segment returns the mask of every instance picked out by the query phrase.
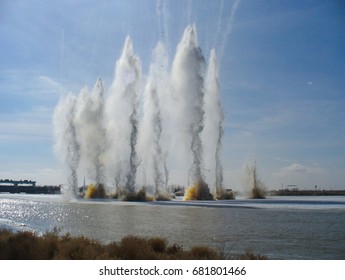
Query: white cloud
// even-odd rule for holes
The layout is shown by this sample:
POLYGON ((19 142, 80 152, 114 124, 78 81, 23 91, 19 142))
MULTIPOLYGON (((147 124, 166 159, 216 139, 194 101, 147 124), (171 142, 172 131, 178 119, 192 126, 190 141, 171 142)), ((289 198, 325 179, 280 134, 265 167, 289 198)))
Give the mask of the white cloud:
POLYGON ((66 92, 61 84, 52 78, 46 75, 42 75, 34 70, 18 69, 0 69, 0 73, 4 81, 0 85, 0 91, 4 94, 1 99, 7 100, 11 100, 14 96, 18 96, 22 98, 21 102, 26 102, 27 98, 31 98, 30 103, 34 100, 39 101, 46 101, 51 99, 57 101, 59 97, 62 93, 66 92))
POLYGON ((277 187, 282 184, 287 185, 292 184, 297 186, 302 189, 314 187, 314 185, 318 185, 327 186, 329 183, 329 172, 325 169, 315 164, 309 166, 298 163, 293 163, 281 168, 277 171, 272 173, 272 185, 277 187))
POLYGON ((61 84, 51 78, 47 76, 42 75, 38 77, 38 80, 41 81, 42 86, 43 85, 45 85, 53 89, 59 90, 63 89, 62 88, 61 84))
POLYGON ((294 163, 290 165, 281 169, 280 168, 280 172, 285 173, 306 173, 310 170, 307 167, 297 163, 294 163))
POLYGON ((275 173, 278 175, 284 175, 303 174, 301 173, 308 174, 318 174, 326 172, 323 169, 316 165, 312 166, 307 166, 297 163, 293 163, 288 166, 282 168, 277 172, 275 173))

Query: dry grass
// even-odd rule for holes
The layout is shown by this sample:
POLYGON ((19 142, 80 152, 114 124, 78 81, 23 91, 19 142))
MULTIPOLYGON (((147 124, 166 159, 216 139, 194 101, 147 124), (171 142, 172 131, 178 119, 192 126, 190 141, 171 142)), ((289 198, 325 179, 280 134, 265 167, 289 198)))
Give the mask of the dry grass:
MULTIPOLYGON (((14 233, 5 229, 0 229, 0 259, 7 260, 90 260, 100 259, 107 260, 113 259, 136 260, 211 260, 224 259, 224 254, 218 250, 212 248, 201 246, 185 250, 180 246, 176 244, 169 245, 166 239, 158 237, 147 238, 130 235, 123 238, 118 242, 113 242, 109 244, 103 244, 95 240, 87 238, 83 236, 73 237, 69 234, 59 235, 59 230, 55 230, 48 232, 41 236, 31 232, 20 232, 14 233)), ((257 256, 250 252, 246 252, 237 259, 266 259, 261 256, 257 256)))
POLYGON ((239 259, 242 260, 265 260, 269 259, 265 256, 259 254, 255 254, 251 251, 249 250, 247 251, 243 254, 239 256, 239 259))

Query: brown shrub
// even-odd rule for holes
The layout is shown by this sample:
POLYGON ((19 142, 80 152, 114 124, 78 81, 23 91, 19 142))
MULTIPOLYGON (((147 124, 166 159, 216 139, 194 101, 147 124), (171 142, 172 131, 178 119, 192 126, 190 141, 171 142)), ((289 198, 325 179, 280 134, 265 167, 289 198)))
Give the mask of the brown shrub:
POLYGON ((148 241, 147 241, 152 250, 157 253, 165 253, 167 248, 167 241, 165 239, 157 237, 153 237, 153 238, 148 239, 148 241))
POLYGON ((104 246, 94 240, 83 237, 83 236, 71 238, 70 236, 64 236, 58 244, 57 249, 57 253, 54 258, 57 259, 80 260, 99 259, 103 254, 104 250, 104 246))
POLYGON ((174 244, 168 247, 166 251, 168 255, 169 254, 172 255, 182 253, 183 251, 183 247, 174 243, 174 244))
POLYGON ((43 244, 36 235, 35 233, 29 232, 19 232, 13 235, 8 238, 6 242, 5 241, 1 249, 3 257, 10 260, 41 260, 47 258, 47 251, 43 244))
MULTIPOLYGON (((31 232, 20 232, 14 233, 8 230, 0 230, 0 259, 40 260, 53 259, 76 260, 111 259, 140 260, 171 259, 192 259, 197 260, 220 259, 224 259, 224 255, 218 250, 203 246, 195 247, 185 251, 182 246, 176 244, 168 245, 166 239, 158 237, 147 238, 131 235, 125 236, 118 242, 113 242, 109 244, 103 244, 95 240, 87 238, 83 236, 73 237, 69 234, 61 235, 57 235, 60 231, 55 229, 51 232, 48 232, 41 236, 31 232)), ((236 257, 232 256, 235 259, 251 260, 254 259, 267 259, 266 257, 254 254, 250 251, 246 251, 244 254, 236 257)))
POLYGON ((13 234, 10 230, 6 229, 0 229, 0 242, 2 241, 6 241, 9 237, 13 235, 13 234))
POLYGON ((247 250, 244 254, 240 255, 238 259, 241 260, 266 260, 269 259, 265 256, 263 256, 259 254, 255 255, 251 250, 247 250))
POLYGON ((120 256, 120 247, 117 242, 112 242, 106 246, 105 259, 121 259, 120 256))
POLYGON ((221 256, 219 252, 211 248, 203 246, 197 246, 199 247, 195 247, 191 248, 190 253, 192 259, 199 260, 214 260, 221 259, 221 256))
POLYGON ((145 238, 131 235, 125 237, 120 241, 118 250, 120 259, 131 260, 142 260, 157 259, 156 255, 154 253, 145 238))

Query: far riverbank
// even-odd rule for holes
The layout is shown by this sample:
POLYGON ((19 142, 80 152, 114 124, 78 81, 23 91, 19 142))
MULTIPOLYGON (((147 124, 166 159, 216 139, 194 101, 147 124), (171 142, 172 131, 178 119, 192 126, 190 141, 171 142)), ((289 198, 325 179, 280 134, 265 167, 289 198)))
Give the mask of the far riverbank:
POLYGON ((302 190, 288 189, 284 189, 282 190, 274 190, 269 192, 269 195, 274 196, 345 196, 345 190, 302 190))

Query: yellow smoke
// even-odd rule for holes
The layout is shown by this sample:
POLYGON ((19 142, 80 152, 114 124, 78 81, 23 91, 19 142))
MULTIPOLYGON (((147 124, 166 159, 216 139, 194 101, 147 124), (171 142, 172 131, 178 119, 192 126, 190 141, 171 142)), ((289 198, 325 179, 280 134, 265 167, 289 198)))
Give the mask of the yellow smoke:
POLYGON ((105 190, 103 184, 99 183, 95 184, 97 185, 91 184, 89 184, 85 194, 84 198, 88 199, 93 198, 106 198, 106 195, 105 190))
POLYGON ((197 194, 197 185, 195 184, 191 186, 186 189, 185 194, 183 198, 183 200, 196 200, 197 194))
POLYGON ((93 195, 95 191, 95 186, 93 184, 89 184, 88 186, 84 197, 87 198, 93 198, 93 195))
POLYGON ((190 200, 213 200, 213 197, 211 193, 210 192, 208 185, 204 181, 200 180, 194 184, 186 189, 185 194, 183 200, 187 201, 190 200))

